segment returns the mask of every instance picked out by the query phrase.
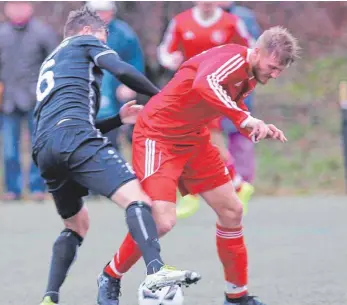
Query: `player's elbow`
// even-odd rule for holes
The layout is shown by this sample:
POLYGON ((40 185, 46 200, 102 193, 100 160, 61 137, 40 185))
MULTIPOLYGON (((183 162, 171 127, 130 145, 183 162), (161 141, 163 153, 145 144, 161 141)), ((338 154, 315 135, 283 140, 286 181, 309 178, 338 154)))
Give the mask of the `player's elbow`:
POLYGON ((193 82, 192 87, 192 89, 198 92, 198 91, 202 90, 204 86, 203 87, 203 83, 200 79, 196 78, 193 82))
POLYGON ((117 78, 121 79, 127 76, 127 69, 124 68, 124 67, 121 67, 117 68, 114 72, 116 73, 114 73, 117 78))
POLYGON ((207 89, 206 82, 201 79, 195 79, 192 85, 192 90, 201 96, 204 96, 207 89))

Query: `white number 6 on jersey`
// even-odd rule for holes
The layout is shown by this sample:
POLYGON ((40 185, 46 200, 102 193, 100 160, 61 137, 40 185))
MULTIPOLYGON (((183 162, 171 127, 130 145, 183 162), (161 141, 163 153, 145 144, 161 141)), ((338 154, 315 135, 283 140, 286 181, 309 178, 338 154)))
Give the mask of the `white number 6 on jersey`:
POLYGON ((51 59, 45 63, 41 68, 38 80, 36 92, 37 100, 39 102, 43 101, 54 87, 55 82, 54 81, 54 75, 53 71, 45 71, 48 69, 54 66, 55 64, 55 59, 51 59), (42 93, 41 88, 42 82, 46 82, 47 86, 43 91, 42 93))

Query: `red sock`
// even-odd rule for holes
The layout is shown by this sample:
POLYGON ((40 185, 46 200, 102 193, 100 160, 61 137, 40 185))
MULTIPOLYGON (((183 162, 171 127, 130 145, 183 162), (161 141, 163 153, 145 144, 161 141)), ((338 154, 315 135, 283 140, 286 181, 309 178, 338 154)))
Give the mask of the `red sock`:
POLYGON ((244 241, 242 227, 231 229, 222 227, 217 224, 217 249, 220 260, 223 265, 226 284, 226 294, 228 298, 238 298, 246 294, 247 294, 248 270, 247 250, 244 241))
POLYGON ((123 274, 129 270, 141 257, 141 253, 137 245, 129 233, 128 233, 117 253, 114 256, 111 262, 105 267, 104 271, 109 275, 116 278, 121 278, 123 274))
POLYGON ((237 173, 235 168, 234 165, 235 164, 228 164, 227 169, 228 167, 229 174, 231 178, 236 191, 238 192, 240 189, 243 182, 243 180, 241 176, 237 173))

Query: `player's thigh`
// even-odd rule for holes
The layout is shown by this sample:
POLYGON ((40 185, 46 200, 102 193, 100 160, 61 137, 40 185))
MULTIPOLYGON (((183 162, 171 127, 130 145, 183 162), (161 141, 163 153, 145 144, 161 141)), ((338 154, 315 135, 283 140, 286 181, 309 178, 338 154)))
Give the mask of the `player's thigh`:
POLYGON ((196 148, 196 153, 188 162, 185 167, 180 182, 181 188, 192 194, 202 193, 211 190, 228 182, 231 180, 229 172, 221 158, 218 148, 208 142, 196 148))
POLYGON ((133 139, 133 145, 132 164, 144 190, 152 200, 171 202, 176 203, 176 191, 179 177, 181 176, 184 166, 188 159, 187 154, 180 154, 173 152, 168 145, 155 140, 136 135, 135 131, 133 139))
POLYGON ((117 203, 117 204, 123 208, 125 208, 131 203, 136 201, 140 201, 144 202, 149 205, 152 205, 151 199, 149 197, 144 191, 138 179, 134 179, 127 182, 122 185, 112 194, 111 199, 112 201, 117 203))
POLYGON ((190 193, 194 194, 199 193, 212 208, 216 213, 218 217, 218 222, 222 225, 228 227, 233 227, 239 225, 242 217, 242 205, 237 196, 230 177, 229 172, 221 158, 218 149, 210 143, 208 143, 198 149, 196 156, 189 161, 182 176, 182 183, 185 189, 190 193))
POLYGON ((88 211, 85 205, 84 205, 82 197, 88 195, 87 189, 72 180, 66 180, 56 181, 54 190, 52 187, 52 181, 48 186, 49 190, 52 194, 59 216, 60 215, 64 222, 65 227, 70 229, 78 233, 81 237, 85 237, 86 234, 89 228, 89 216, 88 211))
POLYGON ((61 153, 57 153, 53 143, 52 145, 53 139, 50 139, 46 145, 41 148, 38 152, 34 152, 34 158, 36 161, 42 177, 46 183, 48 191, 52 194, 56 207, 58 213, 64 220, 72 217, 79 213, 83 205, 82 197, 87 195, 88 193, 87 189, 74 181, 70 178, 68 170, 64 165, 57 157, 61 153))
POLYGON ((214 210, 218 217, 218 223, 224 227, 232 228, 240 225, 242 220, 243 210, 242 204, 238 197, 236 193, 233 185, 231 181, 226 183, 207 191, 205 191, 200 194, 211 208, 214 210))
POLYGON ((55 203, 58 212, 60 216, 64 219, 70 218, 78 213, 82 209, 83 203, 82 196, 88 195, 87 189, 83 187, 74 181, 66 179, 55 183, 56 186, 53 190, 51 181, 48 185, 48 189, 51 193, 55 203))
POLYGON ((120 133, 118 129, 114 129, 110 131, 105 134, 105 135, 109 140, 115 149, 119 150, 119 143, 118 145, 119 137, 120 133))
POLYGON ((131 167, 112 145, 103 138, 92 138, 79 146, 71 155, 69 159, 69 165, 70 173, 74 180, 84 187, 94 192, 114 200, 116 199, 116 203, 122 207, 127 207, 132 201, 145 199, 144 197, 138 198, 137 195, 142 193, 138 183, 132 181, 137 179, 131 167), (133 190, 128 184, 132 182, 133 190), (123 195, 114 196, 116 193, 123 195), (124 186, 123 191, 120 189, 124 186))

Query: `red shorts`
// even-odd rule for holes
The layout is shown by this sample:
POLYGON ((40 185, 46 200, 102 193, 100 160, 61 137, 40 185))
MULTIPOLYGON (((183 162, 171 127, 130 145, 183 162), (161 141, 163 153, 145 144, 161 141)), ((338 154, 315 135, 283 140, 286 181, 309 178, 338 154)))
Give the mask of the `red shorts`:
POLYGON ((159 140, 150 139, 134 131, 133 138, 133 145, 132 164, 145 192, 150 196, 152 200, 160 200, 172 202, 176 202, 176 191, 178 187, 182 195, 192 194, 196 194, 207 191, 222 185, 231 180, 229 173, 224 163, 221 159, 218 149, 209 142, 206 142, 199 145, 189 146, 182 146, 169 143, 164 143, 159 140))

